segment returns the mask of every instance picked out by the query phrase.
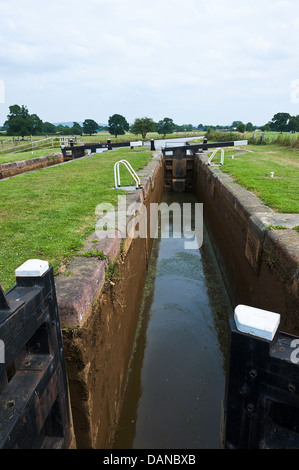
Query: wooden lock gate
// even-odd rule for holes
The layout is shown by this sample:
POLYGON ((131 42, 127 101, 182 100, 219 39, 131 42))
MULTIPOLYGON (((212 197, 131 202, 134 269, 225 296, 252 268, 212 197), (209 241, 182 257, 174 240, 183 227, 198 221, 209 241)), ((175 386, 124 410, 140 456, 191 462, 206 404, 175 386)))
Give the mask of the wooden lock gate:
POLYGON ((247 140, 210 143, 208 143, 206 137, 203 144, 191 144, 186 141, 186 145, 166 147, 162 148, 164 167, 164 183, 165 189, 177 192, 193 191, 194 181, 194 164, 195 154, 200 151, 206 151, 210 149, 216 149, 224 147, 235 147, 249 144, 247 140))
POLYGON ((280 314, 242 305, 238 305, 229 321, 230 329, 229 365, 226 380, 226 394, 223 406, 223 412, 221 436, 221 447, 227 449, 299 449, 299 338, 289 334, 279 331, 280 314))
POLYGON ((53 272, 47 262, 38 260, 29 260, 16 270, 16 284, 5 296, 0 285, 0 449, 64 449, 69 448, 72 440, 70 407, 62 337, 59 320, 53 272))

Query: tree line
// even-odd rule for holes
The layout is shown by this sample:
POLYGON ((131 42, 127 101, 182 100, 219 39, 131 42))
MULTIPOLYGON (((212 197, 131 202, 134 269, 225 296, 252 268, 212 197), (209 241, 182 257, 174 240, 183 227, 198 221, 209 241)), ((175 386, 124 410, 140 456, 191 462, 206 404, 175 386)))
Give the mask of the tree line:
POLYGON ((251 132, 259 128, 260 127, 253 125, 250 121, 246 124, 241 121, 233 121, 231 125, 224 126, 222 125, 207 125, 199 124, 197 128, 198 130, 207 131, 211 130, 216 131, 236 131, 244 133, 246 131, 251 132))
POLYGON ((83 123, 73 122, 73 126, 63 125, 55 125, 49 122, 44 122, 35 114, 30 114, 26 106, 20 106, 16 104, 9 107, 9 113, 2 129, 8 136, 16 136, 39 135, 81 135, 86 134, 91 135, 97 133, 101 129, 107 131, 116 138, 120 135, 124 135, 128 131, 136 135, 141 135, 144 139, 149 132, 156 132, 161 135, 171 134, 174 132, 189 132, 195 130, 203 131, 216 130, 237 131, 242 133, 254 131, 258 129, 265 131, 292 132, 299 132, 299 116, 292 116, 288 113, 280 112, 275 114, 270 122, 262 126, 257 126, 249 122, 245 124, 241 121, 233 121, 231 125, 227 126, 215 125, 216 126, 199 124, 196 128, 191 124, 176 125, 171 118, 167 117, 157 122, 148 117, 136 118, 133 124, 129 124, 125 117, 119 114, 115 114, 109 117, 107 126, 101 126, 92 119, 85 119, 83 123))
POLYGON ((171 118, 166 117, 158 122, 154 122, 154 119, 148 117, 136 118, 132 126, 128 123, 125 117, 119 114, 115 114, 109 117, 108 126, 100 126, 97 122, 92 119, 87 119, 81 124, 74 121, 72 126, 59 124, 59 126, 49 122, 44 122, 35 114, 30 114, 26 106, 20 106, 16 104, 9 107, 9 113, 2 129, 8 136, 22 136, 22 138, 29 135, 81 135, 86 134, 91 135, 96 133, 100 130, 106 130, 117 139, 117 135, 123 135, 128 131, 137 135, 141 134, 144 139, 148 132, 156 132, 162 135, 170 134, 174 132, 186 131, 190 131, 194 130, 194 126, 190 124, 179 125, 175 124, 171 118))
POLYGON ((86 133, 90 134, 96 132, 99 126, 96 122, 91 119, 86 119, 81 127, 80 123, 74 122, 72 127, 68 126, 58 125, 57 126, 49 122, 43 122, 41 118, 35 114, 30 114, 27 107, 23 105, 22 106, 16 105, 9 106, 9 113, 5 122, 2 128, 8 136, 22 136, 22 137, 30 135, 39 135, 48 134, 52 135, 56 134, 61 135, 82 135, 82 133, 86 133))
POLYGON ((216 131, 237 131, 242 133, 246 132, 252 132, 256 130, 266 131, 285 132, 299 132, 299 115, 293 116, 288 113, 282 112, 274 114, 273 118, 264 125, 260 126, 253 125, 251 122, 246 123, 246 124, 241 121, 234 121, 231 125, 227 126, 219 125, 198 125, 199 130, 207 131, 211 130, 216 131))

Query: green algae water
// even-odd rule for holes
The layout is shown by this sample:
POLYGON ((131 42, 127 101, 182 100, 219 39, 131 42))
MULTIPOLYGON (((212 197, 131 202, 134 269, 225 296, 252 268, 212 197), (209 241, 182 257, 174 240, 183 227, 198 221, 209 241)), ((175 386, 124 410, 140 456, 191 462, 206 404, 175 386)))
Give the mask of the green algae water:
MULTIPOLYGON (((228 337, 228 319, 232 312, 232 308, 225 290, 207 231, 204 226, 202 246, 191 250, 184 247, 185 238, 161 238, 155 240, 152 252, 144 293, 138 333, 131 365, 121 419, 114 446, 115 449, 218 449, 220 444, 221 405, 224 398, 225 378, 225 366, 228 337)), ((164 193, 162 201, 170 204, 174 202, 195 204, 196 199, 191 193, 164 193)))

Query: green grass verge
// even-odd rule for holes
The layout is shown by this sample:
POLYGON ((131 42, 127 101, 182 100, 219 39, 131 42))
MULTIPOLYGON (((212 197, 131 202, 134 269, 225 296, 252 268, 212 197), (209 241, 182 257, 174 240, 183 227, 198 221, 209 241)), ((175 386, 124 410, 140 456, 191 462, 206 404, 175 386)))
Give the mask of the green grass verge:
MULTIPOLYGON (((0 204, 0 283, 5 292, 15 284, 15 269, 28 259, 35 258, 47 260, 53 267, 56 275, 60 266, 66 263, 82 247, 87 236, 93 232, 95 220, 95 210, 97 205, 102 202, 116 204, 118 195, 123 193, 114 189, 114 175, 113 171, 114 163, 123 158, 129 161, 136 171, 144 167, 151 157, 152 152, 143 148, 132 150, 128 148, 97 154, 88 158, 79 159, 66 164, 24 174, 0 182, 1 199, 0 204)), ((121 183, 133 185, 133 181, 128 172, 121 165, 121 183)))
MULTIPOLYGON (((298 150, 285 148, 276 145, 258 146, 250 145, 243 148, 248 151, 240 156, 236 155, 236 148, 225 149, 225 154, 224 165, 220 167, 222 171, 230 174, 240 184, 247 189, 253 192, 262 200, 264 204, 269 206, 276 211, 282 213, 299 213, 299 154, 298 150), (274 178, 270 178, 270 172, 274 172, 274 178), (236 156, 232 160, 232 155, 236 156)), ((217 158, 212 162, 219 163, 220 159, 220 152, 217 152, 217 158)))

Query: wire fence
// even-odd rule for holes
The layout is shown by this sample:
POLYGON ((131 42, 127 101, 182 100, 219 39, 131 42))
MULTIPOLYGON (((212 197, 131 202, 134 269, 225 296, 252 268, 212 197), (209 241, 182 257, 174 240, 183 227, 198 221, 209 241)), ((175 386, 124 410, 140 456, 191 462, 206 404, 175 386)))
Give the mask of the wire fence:
POLYGON ((81 136, 58 136, 48 137, 41 139, 39 138, 35 140, 31 135, 30 140, 25 141, 19 138, 4 139, 0 141, 0 154, 7 153, 15 153, 20 152, 31 151, 42 148, 54 148, 58 147, 62 145, 69 145, 70 141, 77 142, 81 140, 81 136))

